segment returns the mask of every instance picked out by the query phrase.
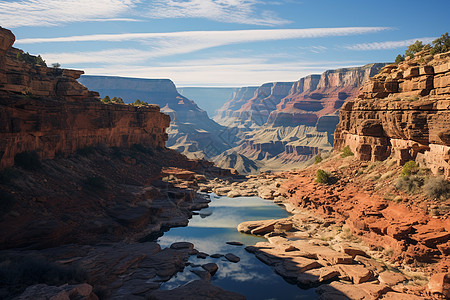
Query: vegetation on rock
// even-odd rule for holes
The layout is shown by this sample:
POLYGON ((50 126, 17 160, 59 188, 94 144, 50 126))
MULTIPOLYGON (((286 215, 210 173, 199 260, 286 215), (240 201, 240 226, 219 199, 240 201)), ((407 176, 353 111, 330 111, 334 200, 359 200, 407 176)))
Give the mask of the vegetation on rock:
POLYGON ((349 156, 353 156, 354 154, 351 150, 349 146, 346 146, 343 150, 341 154, 341 157, 344 158, 349 156))
POLYGON ((21 51, 17 53, 16 57, 17 59, 26 63, 42 66, 47 66, 45 61, 44 61, 40 55, 36 56, 34 56, 26 52, 21 51))
POLYGON ((431 177, 433 178, 428 178, 423 186, 423 189, 425 193, 429 198, 441 200, 445 200, 449 198, 450 198, 450 182, 441 177, 431 177))
POLYGON ((315 157, 315 164, 317 164, 323 161, 323 159, 320 153, 315 157))
POLYGON ((424 50, 428 52, 433 55, 446 52, 450 50, 450 38, 448 32, 447 32, 432 42, 432 45, 428 44, 423 44, 421 41, 417 40, 406 49, 404 55, 398 54, 395 60, 396 65, 397 64, 405 60, 406 57, 413 57, 417 53, 424 50))
POLYGON ((321 169, 318 169, 316 173, 316 182, 321 183, 329 184, 331 181, 331 174, 328 172, 321 169))
POLYGON ((404 176, 409 176, 412 174, 417 172, 418 170, 418 166, 415 161, 411 161, 413 160, 406 162, 402 169, 401 175, 404 176))

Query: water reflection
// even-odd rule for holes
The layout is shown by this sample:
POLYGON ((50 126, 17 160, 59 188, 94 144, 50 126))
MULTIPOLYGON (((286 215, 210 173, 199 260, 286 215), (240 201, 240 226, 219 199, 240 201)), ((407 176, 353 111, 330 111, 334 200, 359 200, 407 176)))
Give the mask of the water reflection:
POLYGON ((169 247, 173 242, 188 241, 194 244, 197 250, 210 254, 221 254, 232 253, 240 257, 240 262, 236 263, 230 262, 224 258, 210 258, 202 259, 192 256, 189 261, 192 265, 185 268, 184 272, 179 273, 170 280, 162 285, 161 289, 173 289, 199 277, 190 271, 201 265, 214 261, 219 267, 219 271, 211 278, 212 283, 225 289, 237 292, 244 295, 249 299, 318 299, 314 290, 303 291, 297 287, 286 282, 269 267, 261 262, 252 254, 245 251, 244 246, 227 245, 226 241, 237 241, 247 245, 252 245, 260 241, 266 241, 262 238, 240 233, 235 229, 238 224, 245 221, 283 218, 289 216, 287 212, 272 202, 256 197, 241 197, 237 198, 219 197, 213 194, 211 200, 210 207, 202 210, 190 220, 188 227, 172 228, 161 237, 158 241, 162 247, 169 247))

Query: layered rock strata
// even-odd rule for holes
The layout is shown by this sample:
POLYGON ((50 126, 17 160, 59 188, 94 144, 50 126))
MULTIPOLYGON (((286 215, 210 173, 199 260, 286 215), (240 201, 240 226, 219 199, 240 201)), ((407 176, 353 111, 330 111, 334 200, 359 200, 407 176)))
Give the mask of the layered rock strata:
POLYGON ((141 144, 147 147, 163 147, 167 139, 166 129, 169 125, 169 116, 161 113, 158 106, 138 107, 119 105, 104 105, 99 101, 98 93, 90 91, 76 80, 84 71, 66 70, 55 68, 49 68, 21 61, 16 57, 20 50, 11 47, 15 36, 8 30, 1 28, 0 70, 0 168, 13 165, 15 155, 25 151, 36 151, 40 158, 52 158, 57 154, 70 154, 79 149, 101 145, 105 145, 109 147, 129 147, 134 144, 141 144))
POLYGON ((178 92, 174 83, 168 79, 152 79, 132 78, 105 76, 82 76, 80 81, 91 89, 99 91, 101 96, 120 97, 127 103, 132 103, 137 99, 159 105, 162 112, 169 115, 171 119, 170 127, 167 131, 168 135, 168 140, 166 146, 186 155, 191 158, 208 158, 218 155, 227 149, 236 145, 232 140, 224 138, 222 133, 226 131, 226 129, 209 118, 207 112, 203 110, 193 101, 185 97, 178 92))
POLYGON ((346 102, 340 110, 340 121, 336 129, 334 149, 339 150, 348 145, 360 160, 383 160, 390 156, 394 157, 400 165, 410 160, 415 160, 432 170, 436 174, 441 174, 450 178, 450 52, 432 55, 422 52, 397 65, 393 64, 384 67, 381 72, 370 79, 361 89, 359 96, 346 102))
MULTIPOLYGON (((227 151, 227 154, 237 153, 263 166, 262 170, 278 170, 303 167, 305 162, 321 152, 331 150, 333 145, 335 128, 339 121, 338 110, 346 100, 355 97, 363 82, 378 72, 385 64, 378 63, 352 68, 347 68, 327 71, 320 75, 310 75, 294 83, 272 83, 264 84, 255 91, 253 97, 249 98, 250 88, 243 89, 224 105, 215 119, 221 124, 234 128, 238 140, 239 146, 227 151)), ((222 156, 213 159, 221 166, 230 161, 222 156)), ((245 168, 235 167, 241 172, 245 172, 245 168)))

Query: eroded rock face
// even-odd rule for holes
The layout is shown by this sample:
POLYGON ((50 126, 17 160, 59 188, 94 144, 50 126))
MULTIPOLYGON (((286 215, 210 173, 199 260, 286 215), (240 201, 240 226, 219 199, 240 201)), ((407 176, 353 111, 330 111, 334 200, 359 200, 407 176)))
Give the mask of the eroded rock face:
POLYGON ((432 56, 425 53, 418 53, 415 57, 397 65, 389 65, 383 68, 381 72, 370 79, 361 89, 358 97, 348 101, 344 104, 339 113, 340 121, 336 129, 334 149, 339 150, 348 145, 359 159, 376 161, 385 159, 391 155, 395 157, 398 163, 402 164, 412 159, 429 168, 435 173, 450 177, 450 166, 449 162, 450 144, 450 52, 432 56))
POLYGON ((129 147, 134 144, 141 144, 147 147, 163 147, 167 139, 166 129, 169 125, 170 117, 161 113, 159 107, 155 105, 141 108, 122 105, 103 105, 98 98, 98 93, 90 91, 75 80, 80 77, 83 71, 49 68, 24 62, 17 59, 17 54, 20 50, 11 47, 15 36, 8 30, 0 28, 0 169, 14 164, 14 155, 24 151, 37 151, 40 158, 53 158, 56 153, 63 154, 70 154, 79 149, 103 144, 109 147, 129 147))
MULTIPOLYGON (((305 162, 321 152, 331 150, 333 143, 333 134, 339 119, 337 112, 346 99, 357 96, 359 88, 365 80, 377 73, 384 64, 370 64, 361 67, 332 70, 327 71, 320 75, 310 75, 294 83, 286 82, 267 83, 259 87, 254 93, 253 97, 249 98, 249 88, 243 89, 222 107, 215 119, 220 124, 233 128, 233 134, 241 141, 239 145, 213 160, 222 165, 223 161, 230 161, 225 157, 235 152, 256 164, 260 163, 271 170, 277 170, 303 167, 305 162)), ((243 173, 251 173, 237 164, 234 168, 243 173)))

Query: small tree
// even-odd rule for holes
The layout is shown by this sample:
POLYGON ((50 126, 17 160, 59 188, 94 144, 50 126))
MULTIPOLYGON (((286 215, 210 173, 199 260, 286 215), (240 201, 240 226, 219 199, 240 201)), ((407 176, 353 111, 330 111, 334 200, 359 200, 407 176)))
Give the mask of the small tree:
POLYGON ((448 32, 444 33, 446 34, 441 35, 441 37, 436 39, 432 43, 433 46, 431 52, 433 54, 441 53, 445 52, 450 51, 450 38, 448 32))
POLYGON ((413 173, 416 173, 418 169, 418 166, 415 161, 411 160, 404 164, 403 168, 402 169, 401 175, 404 176, 409 176, 413 173))
POLYGON ((315 158, 315 164, 317 164, 323 161, 323 157, 322 159, 320 152, 315 158))
POLYGON ((111 101, 110 97, 108 95, 106 96, 102 99, 100 100, 105 103, 110 103, 111 101))
POLYGON ((415 57, 414 56, 414 54, 423 50, 425 46, 421 41, 417 40, 416 41, 416 42, 410 45, 405 51, 405 56, 415 57))
POLYGON ((404 55, 398 54, 395 60, 395 64, 399 64, 401 62, 405 60, 405 59, 404 55))
POLYGON ((331 180, 331 174, 321 169, 318 169, 316 173, 316 182, 321 183, 329 184, 331 180))
POLYGON ((57 62, 56 63, 52 63, 52 67, 55 68, 60 68, 61 66, 61 64, 57 62))

